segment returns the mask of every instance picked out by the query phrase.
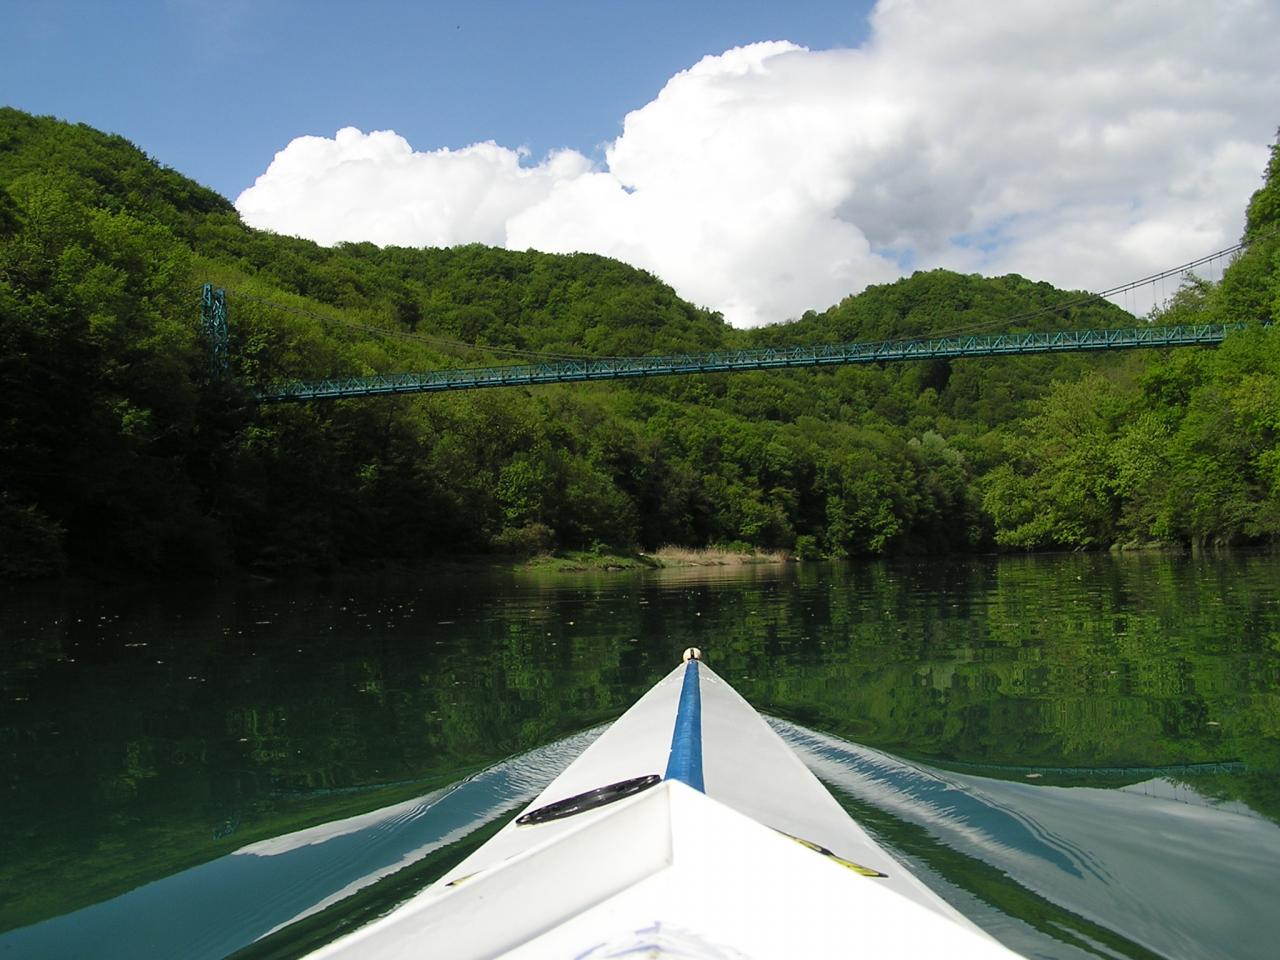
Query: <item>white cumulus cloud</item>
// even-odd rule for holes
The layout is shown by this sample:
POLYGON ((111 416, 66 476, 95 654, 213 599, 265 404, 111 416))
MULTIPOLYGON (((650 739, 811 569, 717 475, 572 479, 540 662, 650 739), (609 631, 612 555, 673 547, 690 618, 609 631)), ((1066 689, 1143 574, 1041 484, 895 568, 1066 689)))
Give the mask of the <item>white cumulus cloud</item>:
POLYGON ((940 266, 987 273, 1016 272, 1071 288, 1102 289, 1227 245, 1240 234, 1245 202, 1258 184, 1280 116, 1280 61, 1271 46, 1280 32, 1280 7, 1269 0, 1226 0, 1213 4, 1164 0, 980 0, 881 0, 872 15, 869 39, 858 49, 812 51, 784 41, 762 42, 708 57, 672 78, 651 102, 630 114, 599 167, 575 151, 557 151, 539 162, 489 141, 459 150, 416 151, 396 133, 343 129, 334 138, 300 137, 287 146, 236 203, 247 223, 328 243, 347 239, 420 246, 475 242, 556 252, 593 251, 652 270, 692 301, 720 310, 737 326, 786 319, 917 268, 940 266))
POLYGON ((333 139, 313 136, 298 137, 278 153, 266 172, 236 200, 236 206, 248 224, 305 237, 327 245, 342 241, 370 241, 384 245, 442 246, 473 242, 503 245, 508 219, 546 199, 555 185, 588 174, 591 164, 577 152, 560 150, 535 167, 522 167, 523 153, 487 141, 461 149, 415 152, 405 139, 391 131, 364 132, 350 127, 339 130, 333 139))

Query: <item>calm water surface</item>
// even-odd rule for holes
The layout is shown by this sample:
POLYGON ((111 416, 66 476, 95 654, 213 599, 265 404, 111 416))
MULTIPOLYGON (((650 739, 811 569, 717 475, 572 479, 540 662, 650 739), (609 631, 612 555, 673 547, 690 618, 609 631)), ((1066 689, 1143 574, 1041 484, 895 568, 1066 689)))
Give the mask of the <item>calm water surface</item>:
POLYGON ((283 957, 297 955, 412 895, 490 833, 693 646, 764 713, 862 822, 980 925, 1029 957, 1272 957, 1280 934, 1280 626, 1280 557, 1240 554, 1229 558, 1081 556, 668 571, 582 576, 473 572, 289 583, 6 591, 0 611, 0 955, 20 957, 283 957))

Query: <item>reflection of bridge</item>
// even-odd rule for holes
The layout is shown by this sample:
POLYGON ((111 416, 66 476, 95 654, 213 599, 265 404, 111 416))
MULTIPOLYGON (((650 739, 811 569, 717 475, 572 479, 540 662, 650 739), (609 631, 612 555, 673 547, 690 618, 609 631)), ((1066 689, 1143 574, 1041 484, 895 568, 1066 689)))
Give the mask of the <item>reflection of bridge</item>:
POLYGON ((1227 774, 1239 774, 1248 772, 1248 767, 1243 761, 1227 760, 1154 766, 1098 767, 1072 767, 1028 766, 958 761, 946 759, 930 758, 927 762, 942 769, 984 772, 993 775, 1018 775, 1028 778, 1050 777, 1103 778, 1178 778, 1227 774))

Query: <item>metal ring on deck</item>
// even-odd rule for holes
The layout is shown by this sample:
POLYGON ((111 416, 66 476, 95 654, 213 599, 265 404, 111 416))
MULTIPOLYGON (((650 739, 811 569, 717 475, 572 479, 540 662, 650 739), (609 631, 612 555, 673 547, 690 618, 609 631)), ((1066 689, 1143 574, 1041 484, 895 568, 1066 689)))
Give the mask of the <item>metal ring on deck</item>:
POLYGON ((521 826, 538 824, 565 818, 618 801, 646 790, 660 782, 662 778, 655 773, 618 782, 551 803, 524 814, 516 819, 516 824, 521 826))

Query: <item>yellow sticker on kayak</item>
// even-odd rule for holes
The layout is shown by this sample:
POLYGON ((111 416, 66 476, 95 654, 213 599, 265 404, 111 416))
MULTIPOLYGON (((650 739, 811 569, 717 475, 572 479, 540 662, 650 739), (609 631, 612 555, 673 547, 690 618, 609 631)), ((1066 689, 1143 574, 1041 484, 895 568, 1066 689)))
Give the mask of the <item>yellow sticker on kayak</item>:
POLYGON ((778 830, 778 832, 807 848, 848 869, 863 876, 874 877, 886 877, 887 875, 874 869, 856 863, 836 855, 830 850, 814 842, 778 830))

